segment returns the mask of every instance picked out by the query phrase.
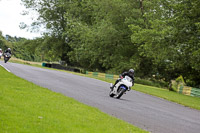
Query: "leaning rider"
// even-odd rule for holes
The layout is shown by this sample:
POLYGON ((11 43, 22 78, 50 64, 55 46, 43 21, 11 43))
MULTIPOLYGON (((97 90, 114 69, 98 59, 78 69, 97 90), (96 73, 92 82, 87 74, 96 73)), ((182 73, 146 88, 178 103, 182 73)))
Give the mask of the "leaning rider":
POLYGON ((5 50, 5 53, 9 53, 12 54, 11 49, 9 48, 5 50))
MULTIPOLYGON (((134 84, 134 71, 135 70, 131 69, 127 72, 125 72, 119 75, 119 77, 116 81, 115 84, 111 87, 110 87, 113 91, 114 86, 122 79, 126 76, 129 76, 132 80, 133 86, 134 84)), ((130 90, 129 87, 128 90, 130 90)))

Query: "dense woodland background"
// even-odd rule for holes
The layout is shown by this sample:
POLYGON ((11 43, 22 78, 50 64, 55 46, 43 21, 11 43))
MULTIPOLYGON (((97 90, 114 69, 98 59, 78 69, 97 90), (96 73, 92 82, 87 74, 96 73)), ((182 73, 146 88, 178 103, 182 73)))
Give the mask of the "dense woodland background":
POLYGON ((118 74, 131 68, 135 69, 135 76, 145 79, 152 79, 163 80, 167 82, 182 75, 187 85, 195 87, 200 87, 200 6, 200 0, 33 0, 22 0, 22 4, 28 9, 22 13, 26 15, 30 12, 34 12, 38 14, 38 18, 30 26, 23 23, 19 24, 22 29, 28 29, 31 31, 39 31, 41 28, 45 30, 40 38, 30 40, 23 38, 12 37, 7 34, 5 38, 0 32, 0 47, 4 49, 8 47, 11 47, 15 56, 22 59, 34 61, 57 61, 61 60, 66 62, 70 66, 76 66, 88 70, 118 74))

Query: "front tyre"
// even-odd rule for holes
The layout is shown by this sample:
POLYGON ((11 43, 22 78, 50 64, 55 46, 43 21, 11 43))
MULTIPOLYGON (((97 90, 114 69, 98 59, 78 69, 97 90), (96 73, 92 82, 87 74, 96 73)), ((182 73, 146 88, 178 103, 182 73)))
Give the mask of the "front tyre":
POLYGON ((4 61, 6 64, 9 59, 6 57, 4 57, 4 61))
POLYGON ((124 94, 126 90, 124 88, 120 87, 119 90, 120 88, 118 95, 115 97, 118 99, 124 94))

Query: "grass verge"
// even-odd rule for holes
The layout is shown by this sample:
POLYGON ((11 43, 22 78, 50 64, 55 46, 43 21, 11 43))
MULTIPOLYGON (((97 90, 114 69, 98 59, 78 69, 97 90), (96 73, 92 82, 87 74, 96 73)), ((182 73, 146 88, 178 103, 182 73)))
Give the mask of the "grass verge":
POLYGON ((53 92, 49 90, 38 86, 16 76, 11 73, 9 73, 0 66, 0 128, 1 133, 25 132, 36 133, 45 133, 49 132, 62 133, 100 133, 105 132, 109 133, 114 132, 121 132, 125 133, 136 132, 140 133, 145 131, 138 128, 130 124, 106 114, 97 109, 78 102, 75 100, 58 93, 53 92))
POLYGON ((200 110, 200 98, 198 97, 194 97, 181 94, 171 91, 167 90, 168 89, 163 89, 155 87, 147 86, 146 85, 134 84, 136 85, 132 87, 132 89, 148 94, 162 98, 170 101, 175 102, 188 107, 195 109, 200 110))

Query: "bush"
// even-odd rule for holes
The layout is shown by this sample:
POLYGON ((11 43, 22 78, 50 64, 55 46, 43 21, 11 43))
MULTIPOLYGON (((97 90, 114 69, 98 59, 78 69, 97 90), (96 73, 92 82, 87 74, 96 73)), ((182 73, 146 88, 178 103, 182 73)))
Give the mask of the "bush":
POLYGON ((180 84, 184 84, 185 86, 185 84, 184 80, 182 76, 179 76, 176 80, 177 83, 180 84))
POLYGON ((136 78, 135 79, 135 83, 146 85, 153 86, 161 88, 168 88, 168 83, 164 81, 159 81, 151 79, 151 80, 136 78))
POLYGON ((171 81, 170 85, 169 90, 177 92, 179 86, 184 86, 185 84, 184 80, 182 76, 180 76, 175 80, 171 80, 171 81))

